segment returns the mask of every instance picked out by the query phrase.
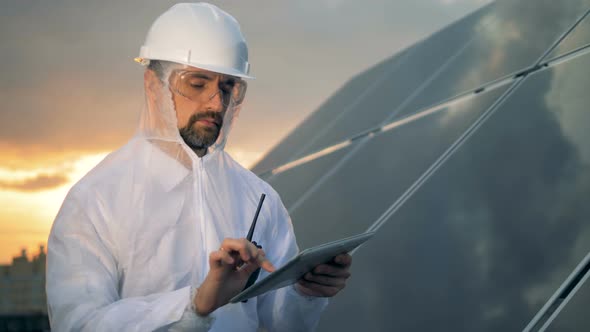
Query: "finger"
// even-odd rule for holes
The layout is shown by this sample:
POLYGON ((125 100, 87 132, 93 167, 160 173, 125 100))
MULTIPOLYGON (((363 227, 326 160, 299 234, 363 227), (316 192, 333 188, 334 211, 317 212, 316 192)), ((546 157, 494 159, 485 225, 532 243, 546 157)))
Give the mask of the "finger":
POLYGON ((254 270, 258 267, 261 267, 265 270, 269 272, 274 272, 276 269, 270 261, 266 257, 264 251, 258 248, 252 243, 244 239, 235 239, 225 238, 222 245, 224 249, 239 253, 239 256, 243 261, 253 265, 255 265, 254 270))
POLYGON ((326 286, 315 283, 310 282, 303 279, 300 279, 297 283, 307 289, 311 294, 309 295, 314 296, 327 297, 331 297, 337 294, 342 288, 339 288, 331 286, 326 286))
POLYGON ((298 281, 295 285, 295 287, 300 294, 307 296, 317 296, 314 290, 310 289, 303 285, 303 283, 299 282, 298 281))
POLYGON ((310 271, 312 273, 316 275, 323 275, 327 276, 336 277, 346 278, 350 277, 349 266, 344 267, 339 265, 320 264, 310 271))
POLYGON ((258 253, 258 248, 250 242, 244 238, 238 239, 227 238, 223 240, 222 245, 223 248, 229 251, 238 252, 241 258, 245 262, 250 262, 257 259, 258 253))
POLYGON ((276 269, 272 263, 265 256, 263 251, 259 252, 257 260, 255 262, 249 263, 241 267, 241 269, 246 271, 247 274, 249 274, 256 270, 256 269, 260 267, 269 272, 270 273, 274 272, 276 269))
POLYGON ((257 265, 253 264, 246 264, 241 267, 240 266, 239 273, 244 275, 242 275, 243 278, 247 278, 259 268, 257 265))
POLYGON ((258 265, 265 270, 271 273, 275 271, 276 269, 275 267, 267 258, 264 251, 260 248, 258 251, 258 265))
POLYGON ((259 260, 258 265, 263 269, 270 273, 274 272, 276 269, 272 263, 267 259, 265 258, 263 258, 259 260))
POLYGON ((326 286, 330 286, 340 288, 340 289, 345 287, 346 282, 346 278, 332 277, 321 275, 315 275, 311 273, 306 273, 303 277, 304 280, 322 285, 326 286))
POLYGON ((351 266, 352 262, 352 256, 349 254, 342 254, 335 256, 333 260, 334 263, 341 266, 347 267, 351 266))
POLYGON ((210 254, 209 256, 209 260, 211 265, 216 265, 220 266, 224 263, 230 265, 235 263, 235 261, 226 251, 220 250, 219 251, 215 251, 210 254))

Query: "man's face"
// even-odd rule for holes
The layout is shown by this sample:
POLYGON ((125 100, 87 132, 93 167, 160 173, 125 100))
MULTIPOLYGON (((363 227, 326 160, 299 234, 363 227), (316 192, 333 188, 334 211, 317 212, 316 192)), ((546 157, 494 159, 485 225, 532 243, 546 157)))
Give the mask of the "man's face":
POLYGON ((222 127, 224 116, 227 110, 233 87, 238 80, 234 77, 220 74, 205 70, 191 67, 172 71, 170 76, 169 84, 175 106, 180 134, 188 146, 194 149, 204 149, 215 143, 222 127))

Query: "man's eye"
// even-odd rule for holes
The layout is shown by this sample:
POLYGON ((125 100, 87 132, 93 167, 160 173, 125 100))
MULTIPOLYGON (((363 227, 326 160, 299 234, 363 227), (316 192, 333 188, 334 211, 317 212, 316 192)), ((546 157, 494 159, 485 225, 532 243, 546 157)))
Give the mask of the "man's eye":
POLYGON ((194 89, 199 90, 205 88, 206 82, 203 82, 203 80, 192 80, 186 82, 191 89, 194 89))
POLYGON ((184 81, 189 84, 192 85, 204 85, 206 82, 204 80, 197 77, 187 77, 184 81))

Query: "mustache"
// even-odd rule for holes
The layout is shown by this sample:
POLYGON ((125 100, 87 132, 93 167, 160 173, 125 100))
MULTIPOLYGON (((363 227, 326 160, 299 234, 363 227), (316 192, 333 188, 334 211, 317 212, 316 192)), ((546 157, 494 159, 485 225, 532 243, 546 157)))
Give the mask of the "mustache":
POLYGON ((192 125, 198 121, 204 119, 208 120, 212 119, 219 129, 223 124, 223 118, 219 112, 209 111, 208 111, 200 113, 194 114, 190 117, 188 122, 187 127, 192 127, 192 125))

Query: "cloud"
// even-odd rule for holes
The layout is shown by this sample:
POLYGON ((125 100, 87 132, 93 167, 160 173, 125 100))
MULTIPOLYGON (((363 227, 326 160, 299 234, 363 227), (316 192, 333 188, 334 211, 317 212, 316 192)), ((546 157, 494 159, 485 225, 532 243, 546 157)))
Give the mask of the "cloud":
MULTIPOLYGON (((141 68, 132 62, 152 21, 174 2, 133 0, 81 4, 74 0, 56 0, 51 2, 32 0, 0 2, 0 35, 5 42, 0 70, 3 74, 0 85, 0 167, 14 167, 25 164, 32 158, 42 165, 42 156, 100 152, 121 146, 133 132, 143 102, 141 68), (10 158, 6 158, 5 146, 11 146, 10 158)), ((264 12, 251 3, 227 1, 213 1, 235 16, 240 22, 250 46, 253 74, 259 78, 250 85, 247 101, 248 112, 241 120, 243 130, 239 130, 229 139, 241 148, 263 151, 274 144, 350 77, 462 15, 458 10, 451 16, 432 10, 426 14, 418 4, 380 0, 369 4, 339 0, 323 0, 322 5, 312 2, 258 2, 266 8, 264 12), (288 84, 277 84, 277 72, 282 80, 288 78, 288 84), (259 130, 262 122, 273 130, 259 130)))
POLYGON ((55 188, 63 185, 68 183, 69 179, 66 175, 62 174, 39 174, 33 177, 15 181, 13 180, 0 179, 0 189, 6 190, 27 192, 47 190, 55 188))

